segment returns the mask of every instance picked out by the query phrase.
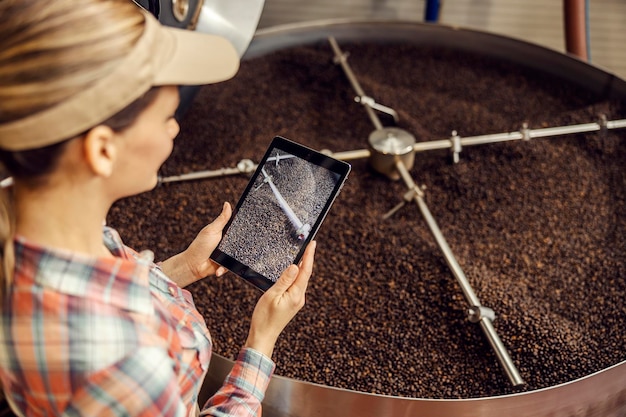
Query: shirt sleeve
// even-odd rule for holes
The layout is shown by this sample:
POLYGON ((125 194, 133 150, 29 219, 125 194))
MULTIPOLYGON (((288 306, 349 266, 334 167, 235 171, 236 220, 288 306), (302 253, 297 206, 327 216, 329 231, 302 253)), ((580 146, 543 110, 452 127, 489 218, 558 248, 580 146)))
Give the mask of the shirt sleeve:
POLYGON ((187 417, 189 412, 181 397, 180 391, 172 365, 172 360, 162 348, 154 347, 142 347, 113 365, 90 375, 79 390, 75 392, 63 415, 70 416, 131 417, 151 417, 155 416, 174 417, 187 417))
POLYGON ((218 417, 244 417, 261 416, 261 404, 275 368, 274 361, 254 349, 244 348, 240 352, 233 368, 225 380, 224 384, 207 402, 200 415, 218 417))

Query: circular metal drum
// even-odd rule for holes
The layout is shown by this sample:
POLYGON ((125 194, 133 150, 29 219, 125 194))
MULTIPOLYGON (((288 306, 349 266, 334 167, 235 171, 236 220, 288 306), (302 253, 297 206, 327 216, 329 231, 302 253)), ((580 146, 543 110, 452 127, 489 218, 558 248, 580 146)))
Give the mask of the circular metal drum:
MULTIPOLYGON (((624 130, 609 130, 610 123, 592 123, 588 134, 536 139, 521 125, 530 117, 530 129, 594 122, 602 112, 609 120, 626 115, 626 81, 577 59, 538 46, 500 36, 447 26, 393 21, 323 21, 258 30, 243 58, 241 73, 232 81, 201 89, 186 117, 171 160, 162 168, 164 176, 237 165, 245 158, 258 160, 274 133, 316 148, 362 156, 374 153, 372 160, 354 160, 352 173, 320 231, 316 265, 305 307, 281 336, 274 353, 278 367, 263 403, 263 415, 270 417, 469 416, 497 417, 626 416, 626 372, 624 243, 626 194, 624 130), (334 60, 328 37, 333 37, 349 56, 359 80, 375 100, 398 111, 398 139, 386 145, 364 114, 362 97, 356 104, 348 82, 334 60), (470 306, 471 317, 459 289, 412 200, 423 196, 479 296, 492 310, 470 306), (495 326, 527 385, 512 387, 479 327, 470 320, 495 312, 495 326), (518 135, 502 134, 503 141, 517 136, 518 142, 476 147, 457 146, 464 137, 501 132, 521 130, 518 135), (408 197, 401 181, 389 181, 400 158, 418 184, 408 197), (517 83, 528 89, 548 89, 535 97, 518 95, 517 83), (525 70, 548 77, 539 83, 523 75, 525 70), (474 67, 468 56, 486 57, 484 67, 474 67), (432 53, 432 67, 418 65, 426 56, 422 48, 432 53), (392 48, 404 54, 381 63, 392 48), (500 75, 512 75, 512 82, 499 83, 500 75), (508 89, 508 97, 495 97, 498 89, 508 89), (450 80, 462 69, 465 80, 450 80), (454 155, 435 144, 450 144, 454 155), (384 220, 397 203, 405 204, 384 220), (480 106, 480 100, 489 101, 489 110, 480 106), (404 146, 414 142, 415 155, 404 146), (571 228, 576 234, 557 233, 571 228)), ((184 249, 196 232, 217 214, 224 198, 234 203, 248 180, 244 177, 161 185, 151 195, 138 196, 113 208, 109 221, 133 247, 154 249, 160 259, 184 249)), ((241 343, 258 293, 234 276, 202 280, 190 288, 199 311, 206 316, 216 349, 200 400, 219 388, 241 343)), ((395 123, 381 115, 385 125, 395 123)), ((247 173, 236 169, 220 173, 247 173)))
MULTIPOLYGON (((517 394, 494 397, 466 399, 417 399, 377 395, 335 388, 277 376, 273 376, 263 404, 263 415, 270 417, 309 417, 346 416, 352 417, 441 416, 468 417, 567 417, 577 416, 594 417, 624 417, 626 409, 626 361, 596 374, 568 383, 546 389, 517 394)), ((218 355, 212 359, 210 371, 206 381, 202 398, 206 398, 218 389, 234 363, 218 355)))

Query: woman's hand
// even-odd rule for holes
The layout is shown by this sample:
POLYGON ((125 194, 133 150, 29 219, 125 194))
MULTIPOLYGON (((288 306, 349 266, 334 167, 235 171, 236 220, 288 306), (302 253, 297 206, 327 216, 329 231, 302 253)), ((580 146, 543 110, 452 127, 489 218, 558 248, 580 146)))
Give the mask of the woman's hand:
POLYGON ((186 250, 162 262, 161 267, 164 273, 181 287, 188 285, 198 280, 211 275, 222 275, 226 270, 209 259, 210 255, 218 245, 222 237, 222 231, 233 213, 229 203, 224 203, 222 211, 218 217, 211 223, 202 229, 186 250))
POLYGON ((282 274, 275 284, 263 294, 257 303, 252 316, 250 329, 245 346, 252 348, 271 358, 275 343, 282 331, 296 314, 305 304, 305 295, 309 280, 312 273, 316 243, 313 241, 307 246, 302 259, 298 266, 290 265, 282 274))

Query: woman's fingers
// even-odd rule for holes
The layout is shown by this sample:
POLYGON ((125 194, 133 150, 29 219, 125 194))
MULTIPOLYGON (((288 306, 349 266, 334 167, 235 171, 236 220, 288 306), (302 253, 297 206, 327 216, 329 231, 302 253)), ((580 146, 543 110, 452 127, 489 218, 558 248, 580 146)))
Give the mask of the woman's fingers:
POLYGON ((307 286, 313 269, 314 256, 316 244, 312 241, 307 247, 299 266, 291 265, 286 269, 275 284, 259 299, 252 316, 250 330, 246 345, 262 352, 267 355, 271 356, 275 342, 282 331, 304 305, 307 286))
POLYGON ((222 231, 226 225, 232 214, 232 209, 229 203, 225 201, 221 212, 215 220, 205 227, 208 234, 213 235, 219 235, 219 240, 221 237, 222 231))
MULTIPOLYGON (((209 259, 210 254, 215 250, 222 238, 222 232, 232 214, 232 210, 230 204, 225 202, 221 212, 213 221, 202 229, 188 247, 183 253, 187 268, 193 276, 195 280, 217 273, 219 266, 209 259)), ((227 271, 223 270, 221 276, 227 271)))
POLYGON ((294 265, 290 265, 283 273, 279 279, 268 291, 274 293, 275 296, 282 297, 286 294, 291 297, 298 297, 306 292, 309 280, 312 273, 313 267, 316 242, 312 241, 308 245, 298 266, 294 265))

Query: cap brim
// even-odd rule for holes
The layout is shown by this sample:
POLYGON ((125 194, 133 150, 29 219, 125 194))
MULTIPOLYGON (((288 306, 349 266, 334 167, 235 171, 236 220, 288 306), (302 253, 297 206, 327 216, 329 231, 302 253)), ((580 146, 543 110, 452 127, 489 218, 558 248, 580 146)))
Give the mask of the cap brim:
POLYGON ((165 55, 167 59, 156 72, 153 85, 199 85, 219 82, 232 78, 236 73, 239 67, 239 56, 233 45, 223 37, 180 29, 161 26, 163 36, 171 39, 169 50, 165 55))
POLYGON ((145 17, 145 25, 143 33, 131 51, 112 72, 81 92, 43 111, 18 120, 0 125, 0 148, 7 150, 22 150, 38 148, 71 138, 101 123, 133 102, 153 86, 172 85, 199 85, 220 82, 233 77, 239 68, 239 57, 235 48, 224 38, 218 36, 162 26, 149 12, 141 10, 145 17))

